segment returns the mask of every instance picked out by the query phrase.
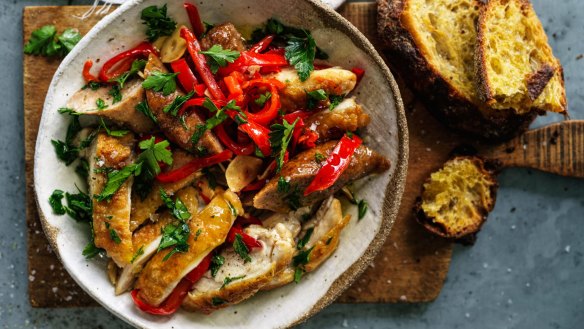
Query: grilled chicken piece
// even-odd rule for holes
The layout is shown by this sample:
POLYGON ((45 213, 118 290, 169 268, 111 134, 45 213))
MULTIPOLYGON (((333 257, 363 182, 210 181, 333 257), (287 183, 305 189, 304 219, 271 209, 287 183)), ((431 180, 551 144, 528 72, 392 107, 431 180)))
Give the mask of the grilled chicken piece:
MULTIPOLYGON (((176 97, 184 95, 178 88, 174 93, 164 96, 162 92, 157 92, 151 89, 146 90, 146 98, 153 114, 156 118, 159 126, 168 139, 188 151, 193 151, 197 145, 192 144, 191 138, 196 129, 197 125, 204 124, 204 119, 199 116, 195 111, 191 111, 184 119, 184 126, 179 117, 175 117, 169 113, 164 113, 164 109, 167 105, 171 104, 176 97)), ((204 147, 209 153, 214 154, 221 152, 223 148, 216 136, 210 131, 206 131, 200 140, 198 146, 204 147)), ((157 71, 166 73, 168 71, 158 57, 151 54, 145 67, 144 73, 146 77, 157 71)))
POLYGON ((192 216, 188 223, 190 229, 189 240, 189 250, 184 253, 176 253, 164 261, 165 256, 171 251, 172 247, 166 249, 155 254, 142 271, 134 287, 139 290, 139 298, 153 306, 158 306, 165 300, 180 281, 190 272, 214 249, 224 242, 229 231, 238 214, 242 214, 243 210, 238 197, 232 191, 228 191, 223 194, 219 194, 199 213, 192 216), (200 235, 195 239, 195 233, 200 230, 200 235))
MULTIPOLYGON (((168 210, 161 214, 156 222, 146 225, 138 230, 133 235, 132 241, 134 248, 134 253, 131 262, 123 268, 122 272, 117 280, 115 292, 118 295, 128 290, 134 281, 135 277, 139 274, 142 269, 144 264, 154 255, 160 243, 162 236, 162 229, 168 224, 173 222, 173 216, 168 210)), ((192 187, 185 187, 176 193, 176 197, 181 199, 191 214, 196 214, 198 211, 198 192, 192 187)))
POLYGON ((262 249, 256 248, 249 255, 252 261, 245 263, 232 247, 225 248, 220 255, 224 257, 225 263, 219 269, 214 278, 209 270, 202 279, 197 282, 182 304, 185 309, 192 311, 196 310, 208 314, 215 310, 239 303, 251 297, 265 285, 269 283, 277 274, 289 265, 296 250, 292 232, 283 223, 278 223, 272 228, 266 228, 256 225, 252 225, 245 229, 245 233, 255 238, 262 244, 262 249))
POLYGON ((121 101, 113 104, 113 98, 109 93, 111 88, 102 87, 96 90, 89 88, 77 91, 69 100, 66 107, 74 109, 77 112, 88 115, 94 115, 112 120, 118 124, 125 126, 137 133, 143 133, 151 131, 155 126, 153 122, 143 114, 135 109, 136 105, 144 100, 144 92, 141 79, 133 79, 125 84, 124 88, 121 91, 122 97, 121 101), (102 99, 107 107, 101 110, 97 108, 97 103, 98 99, 102 99))
MULTIPOLYGON (((93 227, 95 236, 94 240, 97 247, 105 249, 107 253, 116 263, 120 268, 129 263, 133 255, 132 234, 130 230, 131 188, 133 180, 130 176, 113 195, 110 200, 99 201, 92 196, 93 214, 93 227)), ((120 170, 133 162, 134 156, 133 152, 135 141, 133 134, 129 133, 120 138, 109 136, 105 133, 98 133, 92 143, 89 153, 89 196, 99 195, 103 190, 107 182, 107 174, 106 169, 120 170)))
POLYGON ((235 27, 232 23, 224 23, 214 27, 210 30, 207 33, 201 40, 201 49, 206 50, 216 44, 221 45, 223 49, 237 50, 237 51, 241 52, 245 50, 242 37, 235 27))
MULTIPOLYGON (((340 200, 332 197, 324 201, 313 218, 309 221, 303 224, 300 237, 304 237, 308 231, 312 232, 309 239, 304 248, 304 250, 312 249, 309 255, 309 259, 308 263, 304 265, 304 271, 309 272, 313 271, 332 255, 338 246, 340 233, 350 220, 350 215, 343 216, 340 200)), ((291 263, 289 266, 274 277, 271 282, 262 288, 262 290, 270 290, 287 284, 294 281, 294 274, 295 270, 291 263)))
POLYGON ((254 197, 254 208, 265 209, 282 213, 290 211, 290 199, 298 199, 299 207, 310 205, 326 198, 339 190, 348 183, 373 173, 381 173, 389 169, 390 164, 388 160, 376 152, 362 145, 353 154, 350 164, 333 185, 326 190, 314 192, 304 197, 303 192, 313 179, 322 165, 315 160, 315 153, 321 153, 326 159, 339 141, 330 141, 298 154, 290 161, 284 165, 279 175, 271 179, 254 197), (288 192, 278 191, 278 183, 280 176, 290 183, 290 188, 288 192))
MULTIPOLYGON (((143 199, 138 194, 134 193, 132 195, 132 205, 130 227, 131 231, 134 231, 154 214, 158 208, 164 204, 160 194, 160 187, 168 194, 171 195, 188 185, 192 183, 201 176, 200 171, 197 171, 185 178, 176 182, 163 184, 155 181, 149 194, 143 199)), ((173 163, 169 170, 174 170, 183 166, 194 159, 196 158, 183 150, 175 150, 173 153, 173 163)))
POLYGON ((339 139, 344 135, 346 131, 355 131, 360 128, 366 127, 370 121, 369 115, 364 112, 362 107, 356 103, 354 98, 348 98, 339 103, 332 111, 327 109, 314 114, 307 119, 305 123, 306 127, 316 132, 319 136, 318 143, 322 143, 334 139, 339 139))
POLYGON ((340 68, 335 67, 319 70, 314 70, 306 81, 301 82, 295 70, 293 69, 284 69, 280 72, 275 74, 273 77, 287 86, 282 92, 281 97, 282 109, 287 112, 293 111, 298 108, 305 108, 307 103, 307 92, 323 89, 329 95, 345 95, 352 91, 356 86, 357 78, 353 72, 340 68))

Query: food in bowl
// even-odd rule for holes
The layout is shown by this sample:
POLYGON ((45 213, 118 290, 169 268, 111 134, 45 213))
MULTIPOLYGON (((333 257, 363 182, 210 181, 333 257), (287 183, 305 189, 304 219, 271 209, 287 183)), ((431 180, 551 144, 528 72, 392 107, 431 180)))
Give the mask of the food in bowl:
MULTIPOLYGON (((233 24, 225 23, 211 27, 203 24, 195 6, 185 3, 191 28, 177 24, 166 14, 166 7, 149 6, 141 12, 149 39, 105 61, 96 75, 92 73, 93 61, 87 61, 82 73, 87 84, 70 98, 67 106, 59 111, 72 119, 64 141, 53 141, 58 157, 68 165, 79 160, 78 172, 88 178, 89 191, 71 194, 56 190, 50 200, 56 214, 67 213, 77 219, 91 223, 93 239, 83 252, 88 256, 103 254, 110 258, 108 274, 118 294, 130 291, 137 308, 158 316, 172 314, 182 305, 185 309, 207 313, 245 300, 261 290, 273 289, 302 279, 303 274, 317 269, 337 248, 340 233, 351 217, 344 214, 337 193, 354 180, 390 169, 389 160, 364 145, 357 132, 368 125, 370 120, 364 108, 350 94, 364 72, 357 68, 350 70, 326 65, 324 52, 319 49, 308 31, 287 26, 272 18, 245 40, 233 24), (94 125, 81 126, 81 115, 96 120, 94 125)), ((366 211, 366 202, 354 200, 360 205, 360 216, 366 211)))

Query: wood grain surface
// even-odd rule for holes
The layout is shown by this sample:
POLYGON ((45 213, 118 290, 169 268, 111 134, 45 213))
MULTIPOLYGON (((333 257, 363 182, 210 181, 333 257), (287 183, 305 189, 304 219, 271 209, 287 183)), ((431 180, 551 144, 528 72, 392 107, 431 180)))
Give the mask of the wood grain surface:
MULTIPOLYGON (((417 102, 409 91, 400 84, 407 112, 410 137, 410 163, 405 192, 399 214, 390 237, 374 263, 338 301, 345 302, 422 302, 434 300, 439 294, 448 271, 451 257, 451 244, 424 231, 411 217, 411 210, 422 183, 430 173, 438 168, 448 157, 449 152, 463 140, 445 129, 417 102)), ((59 64, 58 60, 32 56, 24 56, 24 106, 26 179, 29 274, 36 279, 29 281, 29 297, 33 307, 69 307, 97 305, 94 301, 79 288, 64 270, 56 255, 52 252, 44 235, 38 217, 32 184, 33 158, 38 126, 46 92, 53 74, 59 64)), ((46 24, 54 24, 59 32, 68 27, 75 27, 85 34, 101 17, 94 16, 84 21, 74 18, 86 11, 88 7, 26 7, 23 14, 23 26, 24 40, 27 40, 32 31, 46 24)), ((377 47, 375 5, 371 3, 351 3, 341 8, 340 12, 362 31, 377 47)))

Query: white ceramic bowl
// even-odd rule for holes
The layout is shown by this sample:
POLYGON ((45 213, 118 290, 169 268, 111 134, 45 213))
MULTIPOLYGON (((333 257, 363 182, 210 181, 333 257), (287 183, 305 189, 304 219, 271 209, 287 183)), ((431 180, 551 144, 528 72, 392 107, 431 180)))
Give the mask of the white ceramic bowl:
POLYGON ((391 159, 391 170, 382 175, 373 176, 360 182, 359 197, 368 199, 370 209, 365 218, 358 222, 355 207, 347 206, 345 210, 353 214, 353 219, 342 234, 340 244, 335 254, 316 271, 305 276, 301 283, 262 293, 239 305, 216 312, 209 316, 181 311, 170 317, 154 317, 141 312, 134 306, 129 294, 115 296, 113 288, 107 278, 103 261, 85 259, 80 253, 89 239, 87 225, 76 223, 65 216, 54 216, 47 200, 54 189, 75 191, 75 185, 84 186, 74 171, 74 165, 67 167, 57 159, 50 139, 63 139, 69 119, 57 113, 57 109, 65 105, 68 98, 84 84, 81 73, 84 62, 88 59, 107 59, 145 39, 144 28, 139 18, 142 9, 148 5, 168 3, 169 14, 180 22, 189 22, 180 1, 144 0, 130 0, 101 21, 91 30, 64 60, 54 76, 46 98, 36 146, 34 174, 34 182, 42 224, 52 246, 70 274, 84 290, 110 311, 134 326, 146 328, 274 328, 287 327, 306 319, 330 303, 351 284, 373 259, 388 234, 396 216, 404 186, 407 163, 408 137, 403 107, 397 86, 388 69, 366 38, 331 8, 312 0, 234 0, 230 1, 202 0, 196 2, 204 19, 210 22, 231 21, 237 26, 261 25, 269 17, 276 17, 288 24, 310 29, 317 42, 330 56, 330 63, 350 68, 356 66, 366 69, 365 77, 354 93, 372 117, 372 122, 364 134, 366 144, 391 159))

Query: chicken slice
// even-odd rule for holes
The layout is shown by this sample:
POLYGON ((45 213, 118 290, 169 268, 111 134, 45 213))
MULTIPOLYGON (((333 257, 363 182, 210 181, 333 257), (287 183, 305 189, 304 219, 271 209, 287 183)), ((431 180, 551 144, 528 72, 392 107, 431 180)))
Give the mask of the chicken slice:
MULTIPOLYGON (((303 271, 308 272, 312 272, 326 260, 331 256, 338 246, 339 242, 339 238, 342 230, 347 224, 352 216, 349 215, 343 216, 340 200, 331 197, 324 201, 313 218, 302 225, 301 239, 306 236, 307 232, 311 232, 310 237, 303 250, 310 250, 307 264, 303 265, 303 271)), ((291 263, 287 267, 273 278, 271 282, 262 288, 262 290, 270 290, 287 284, 294 281, 295 269, 291 263)))
POLYGON ((346 98, 332 110, 327 109, 316 113, 310 116, 305 122, 306 127, 316 132, 319 136, 318 143, 322 143, 334 139, 339 139, 344 135, 346 131, 355 131, 358 129, 366 127, 370 122, 370 118, 368 114, 364 112, 362 107, 356 103, 354 98, 346 98))
MULTIPOLYGON (((222 152, 223 148, 216 136, 210 131, 206 131, 201 138, 198 144, 194 145, 191 138, 196 130, 197 125, 204 124, 204 119, 198 115, 195 111, 190 111, 186 116, 183 123, 180 118, 169 113, 164 113, 164 108, 169 105, 179 96, 184 96, 184 93, 177 89, 176 91, 166 96, 161 92, 157 92, 151 89, 145 91, 147 100, 153 114, 156 118, 159 126, 168 139, 188 151, 194 151, 198 145, 202 147, 212 154, 222 152)), ((157 56, 151 54, 145 67, 144 73, 146 77, 150 76, 154 72, 160 72, 167 73, 168 71, 157 56)))
MULTIPOLYGON (((168 211, 164 211, 155 222, 142 227, 133 234, 132 240, 134 248, 134 253, 131 262, 124 267, 117 281, 115 291, 117 295, 121 294, 129 289, 134 281, 135 277, 139 274, 145 264, 155 253, 160 243, 162 236, 162 229, 168 224, 172 223, 173 219, 172 214, 168 211)), ((176 197, 180 199, 185 205, 191 214, 196 214, 198 211, 198 193, 194 188, 189 186, 182 189, 176 193, 176 197)))
POLYGON ((125 84, 124 88, 120 90, 122 97, 121 101, 113 103, 113 96, 109 95, 111 88, 102 87, 95 90, 88 88, 80 90, 73 95, 67 103, 67 107, 75 110, 76 112, 88 115, 93 115, 106 118, 126 127, 137 133, 143 133, 151 131, 155 126, 153 122, 143 114, 135 109, 136 105, 144 100, 144 92, 141 79, 133 79, 125 84), (107 107, 102 109, 98 108, 97 103, 100 98, 107 107))
POLYGON ((285 89, 281 92, 281 104, 284 111, 289 112, 299 108, 306 108, 307 100, 307 92, 323 89, 329 95, 345 95, 352 91, 356 86, 357 78, 353 72, 337 67, 318 70, 314 70, 306 81, 301 82, 295 70, 293 69, 284 69, 280 72, 276 73, 273 77, 286 85, 285 89))
MULTIPOLYGON (((154 214, 158 208, 164 204, 160 194, 160 187, 168 194, 171 195, 188 185, 193 183, 198 178, 202 175, 199 170, 184 178, 176 182, 168 183, 160 183, 156 181, 153 183, 152 188, 148 195, 143 199, 136 193, 132 193, 132 205, 130 225, 131 231, 134 231, 154 214)), ((175 150, 173 153, 173 162, 172 167, 168 170, 174 170, 183 166, 194 159, 196 158, 183 150, 175 150)))
MULTIPOLYGON (((92 197, 94 240, 97 247, 105 249, 107 253, 120 268, 129 263, 133 255, 132 234, 130 230, 131 188, 133 180, 131 175, 113 195, 109 200, 98 201, 96 197, 92 197)), ((107 170, 120 170, 133 163, 135 140, 133 134, 129 133, 122 137, 115 137, 109 136, 105 133, 100 133, 94 138, 89 151, 89 196, 100 195, 107 183, 107 170)))
POLYGON ((251 261, 246 263, 231 247, 227 247, 219 254, 226 260, 213 278, 209 270, 202 279, 197 282, 183 303, 183 307, 190 311, 198 311, 208 314, 215 310, 239 303, 251 297, 265 285, 271 281, 273 277, 288 266, 295 252, 295 245, 292 232, 282 223, 278 223, 272 228, 266 228, 256 225, 252 225, 245 229, 245 233, 253 237, 262 244, 262 248, 257 248, 250 252, 251 261))
POLYGON ((192 271, 208 254, 225 241, 227 234, 236 218, 238 213, 242 215, 243 211, 238 196, 229 190, 222 194, 218 194, 200 213, 192 216, 188 223, 190 233, 188 238, 189 250, 183 253, 176 253, 166 260, 163 259, 171 252, 172 247, 156 253, 146 265, 138 277, 135 287, 139 291, 138 295, 140 299, 153 306, 158 306, 167 298, 183 277, 192 271))
POLYGON ((307 196, 303 196, 303 192, 313 179, 321 167, 321 163, 316 161, 315 154, 320 153, 326 158, 336 146, 337 141, 330 141, 298 154, 284 165, 279 175, 271 179, 254 197, 254 207, 282 213, 290 211, 292 206, 300 207, 311 205, 335 193, 348 183, 373 173, 381 173, 389 169, 390 162, 380 154, 362 145, 353 154, 350 164, 331 187, 322 191, 313 192, 307 196), (278 183, 281 176, 289 183, 290 187, 287 192, 278 189, 278 183))

